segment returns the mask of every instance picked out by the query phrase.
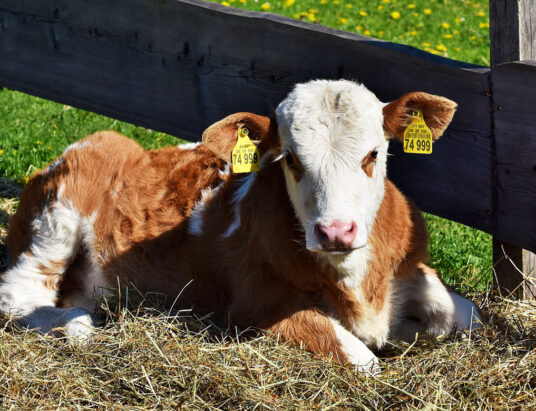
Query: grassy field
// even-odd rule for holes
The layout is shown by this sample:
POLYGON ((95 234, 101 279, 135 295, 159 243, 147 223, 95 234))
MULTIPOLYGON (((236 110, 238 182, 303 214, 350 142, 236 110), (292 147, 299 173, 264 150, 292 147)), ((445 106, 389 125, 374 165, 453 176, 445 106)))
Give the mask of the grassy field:
MULTIPOLYGON (((88 407, 142 409, 154 408, 221 409, 331 409, 355 408, 360 409, 528 409, 536 407, 536 304, 499 298, 489 291, 491 276, 491 240, 488 234, 427 214, 432 263, 456 289, 469 294, 485 310, 485 325, 480 331, 437 339, 422 339, 415 345, 394 344, 380 354, 383 372, 375 378, 365 378, 353 370, 263 336, 248 340, 214 329, 207 320, 200 321, 187 313, 172 318, 149 302, 125 308, 124 302, 101 307, 101 315, 109 320, 88 347, 73 348, 63 340, 20 330, 8 321, 0 321, 0 403, 3 408, 21 409, 84 408, 88 407)), ((478 64, 489 64, 488 9, 487 0, 369 0, 280 0, 276 1, 220 0, 223 4, 260 11, 276 12, 290 17, 414 46, 448 57, 478 64)), ((55 158, 67 145, 96 130, 112 129, 132 137, 148 148, 177 144, 177 138, 63 105, 4 89, 0 93, 0 273, 6 266, 5 239, 7 220, 17 207, 17 195, 30 174, 55 158)))
POLYGON ((489 17, 488 0, 267 0, 216 0, 219 4, 251 10, 271 12, 313 23, 362 34, 368 36, 413 46, 448 58, 489 66, 489 17))

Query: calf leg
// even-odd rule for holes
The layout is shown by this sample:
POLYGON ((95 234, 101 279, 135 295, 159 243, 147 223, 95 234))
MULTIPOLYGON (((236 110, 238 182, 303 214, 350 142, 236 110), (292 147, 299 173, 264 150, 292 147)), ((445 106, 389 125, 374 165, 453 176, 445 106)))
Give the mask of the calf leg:
POLYGON ((406 341, 414 341, 416 333, 425 333, 435 336, 447 334, 455 330, 470 330, 480 327, 480 317, 478 309, 474 303, 449 290, 440 280, 435 270, 423 264, 419 264, 416 277, 396 281, 393 298, 394 302, 392 328, 390 334, 390 338, 406 341))
POLYGON ((91 316, 88 311, 78 308, 64 309, 55 307, 59 285, 67 268, 77 252, 80 244, 79 234, 82 217, 70 205, 56 202, 49 206, 45 205, 43 210, 32 223, 32 233, 31 243, 28 250, 20 254, 10 269, 2 275, 0 286, 0 314, 11 317, 22 325, 47 333, 59 327, 64 328, 67 335, 74 337, 86 337, 93 323, 91 316))
POLYGON ((305 310, 294 313, 289 317, 269 327, 269 330, 281 335, 284 339, 298 343, 304 343, 306 348, 313 352, 329 356, 330 355, 342 362, 349 362, 355 365, 357 369, 368 374, 374 374, 380 371, 379 362, 377 358, 367 346, 355 336, 347 330, 337 321, 315 310, 305 310))

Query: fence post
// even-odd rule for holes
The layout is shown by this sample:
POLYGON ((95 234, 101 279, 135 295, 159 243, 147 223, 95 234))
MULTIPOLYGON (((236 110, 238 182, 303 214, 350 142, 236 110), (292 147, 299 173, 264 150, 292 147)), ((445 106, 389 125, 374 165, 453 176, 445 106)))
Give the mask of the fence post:
MULTIPOLYGON (((536 60, 536 0, 489 0, 490 24, 490 52, 491 66, 511 61, 536 60)), ((495 267, 495 280, 499 290, 504 295, 512 295, 518 298, 536 299, 536 288, 529 281, 525 281, 527 277, 532 277, 532 283, 536 278, 536 255, 519 247, 503 242, 493 236, 493 259, 495 267)))

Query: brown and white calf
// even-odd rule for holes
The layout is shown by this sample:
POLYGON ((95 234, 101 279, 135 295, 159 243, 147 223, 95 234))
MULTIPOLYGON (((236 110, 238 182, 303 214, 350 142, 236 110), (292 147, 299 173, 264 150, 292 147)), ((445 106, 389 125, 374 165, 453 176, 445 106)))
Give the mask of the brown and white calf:
POLYGON ((10 223, 8 242, 13 264, 0 283, 0 310, 25 325, 46 332, 62 326, 70 337, 85 338, 91 330, 94 302, 102 288, 115 287, 118 278, 143 290, 165 293, 176 307, 193 307, 197 313, 212 313, 217 323, 265 329, 305 345, 310 350, 356 364, 361 369, 377 368, 377 359, 369 348, 381 348, 389 338, 411 340, 416 332, 436 335, 477 326, 477 306, 446 288, 437 273, 427 265, 427 237, 421 213, 385 178, 388 139, 401 137, 414 109, 421 109, 435 139, 439 137, 450 122, 456 106, 452 101, 420 92, 407 94, 395 101, 384 105, 364 86, 348 81, 314 81, 298 85, 278 107, 276 120, 244 112, 234 114, 207 128, 199 145, 144 151, 138 144, 113 132, 99 132, 69 147, 52 165, 33 176, 22 194, 19 208, 10 223), (229 163, 239 127, 247 127, 261 154, 261 171, 247 174, 233 174, 229 163))

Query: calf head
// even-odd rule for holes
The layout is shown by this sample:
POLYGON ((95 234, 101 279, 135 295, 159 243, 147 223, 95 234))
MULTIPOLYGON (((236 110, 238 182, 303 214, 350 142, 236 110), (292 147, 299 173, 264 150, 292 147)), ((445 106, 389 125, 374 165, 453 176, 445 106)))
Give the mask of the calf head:
POLYGON ((363 85, 343 80, 335 81, 319 80, 297 85, 276 110, 276 120, 248 113, 237 113, 227 117, 208 128, 203 135, 203 141, 216 155, 230 162, 231 152, 237 140, 237 129, 242 126, 248 127, 252 140, 257 140, 262 158, 271 153, 276 160, 280 160, 285 177, 288 194, 298 219, 304 231, 308 250, 328 255, 345 254, 366 245, 378 210, 384 195, 388 141, 392 138, 403 138, 404 130, 412 120, 412 112, 416 109, 422 110, 424 118, 435 139, 439 138, 450 122, 457 105, 448 99, 421 92, 408 93, 397 100, 387 104, 381 102, 363 85))
POLYGON ((298 85, 278 107, 276 113, 288 193, 306 235, 306 246, 310 251, 326 253, 346 253, 366 245, 378 210, 384 195, 388 141, 392 137, 403 138, 404 131, 412 119, 412 111, 420 108, 435 140, 439 138, 451 120, 457 104, 447 99, 421 92, 408 93, 390 104, 383 104, 365 86, 348 81, 332 81, 320 80, 298 85))

